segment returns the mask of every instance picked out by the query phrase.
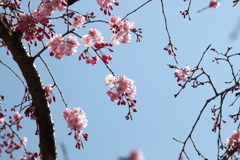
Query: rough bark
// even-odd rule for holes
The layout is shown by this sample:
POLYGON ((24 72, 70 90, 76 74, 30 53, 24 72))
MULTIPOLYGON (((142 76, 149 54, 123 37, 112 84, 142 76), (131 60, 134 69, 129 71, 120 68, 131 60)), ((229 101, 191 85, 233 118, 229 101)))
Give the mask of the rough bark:
POLYGON ((14 59, 18 65, 26 81, 32 98, 32 102, 36 109, 37 115, 37 121, 39 128, 40 146, 41 158, 44 160, 55 160, 57 156, 54 129, 54 124, 51 117, 51 111, 47 100, 45 94, 40 76, 37 71, 36 67, 35 67, 33 58, 29 54, 21 40, 22 35, 21 31, 13 31, 8 25, 7 21, 3 20, 0 20, 0 38, 4 41, 8 48, 11 52, 14 59))

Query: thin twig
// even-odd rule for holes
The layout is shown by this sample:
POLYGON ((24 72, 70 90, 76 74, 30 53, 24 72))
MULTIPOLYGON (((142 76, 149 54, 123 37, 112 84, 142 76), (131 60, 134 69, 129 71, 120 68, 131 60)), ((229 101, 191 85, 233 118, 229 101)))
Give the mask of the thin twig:
POLYGON ((126 19, 129 15, 137 11, 138 10, 151 1, 153 0, 149 0, 143 4, 136 9, 131 12, 127 14, 126 15, 123 19, 122 17, 122 20, 126 19))
POLYGON ((44 60, 40 55, 39 57, 42 61, 47 69, 54 83, 55 84, 52 86, 56 86, 59 92, 63 102, 65 104, 66 108, 68 108, 67 104, 63 96, 63 94, 56 82, 48 66, 44 60))

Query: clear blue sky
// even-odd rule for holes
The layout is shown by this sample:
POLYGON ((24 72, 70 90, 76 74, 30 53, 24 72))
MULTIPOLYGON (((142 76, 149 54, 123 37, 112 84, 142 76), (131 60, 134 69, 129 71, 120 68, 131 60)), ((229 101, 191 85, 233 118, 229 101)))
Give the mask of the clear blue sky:
MULTIPOLYGON (((104 83, 105 76, 110 73, 101 62, 94 66, 88 65, 83 61, 78 61, 78 57, 85 48, 82 44, 75 55, 58 60, 49 56, 50 49, 42 54, 63 93, 69 107, 82 107, 86 114, 89 121, 88 125, 84 132, 89 134, 89 141, 84 143, 85 149, 75 150, 75 141, 72 136, 67 135, 70 131, 62 115, 65 107, 56 88, 54 92, 57 98, 57 102, 51 104, 51 108, 55 125, 58 148, 58 159, 63 160, 63 155, 59 144, 63 143, 66 147, 69 159, 74 160, 115 160, 119 157, 126 157, 133 150, 138 148, 142 150, 146 160, 176 160, 183 145, 173 140, 175 138, 184 141, 188 134, 206 100, 214 95, 209 85, 194 89, 189 86, 175 99, 173 95, 180 89, 173 74, 174 70, 168 68, 166 64, 175 64, 173 57, 168 55, 163 49, 168 43, 161 7, 160 1, 154 0, 127 18, 135 22, 135 27, 143 29, 143 38, 140 43, 135 43, 136 37, 132 34, 132 42, 128 44, 115 45, 113 54, 114 60, 108 64, 118 77, 124 73, 130 78, 134 80, 137 87, 137 93, 136 98, 138 102, 136 108, 138 112, 133 114, 134 121, 126 121, 124 117, 128 111, 127 106, 119 106, 115 103, 110 101, 106 93, 109 89, 104 83)), ((239 19, 239 5, 232 9, 232 1, 220 1, 221 5, 216 9, 208 9, 200 13, 196 12, 208 5, 209 0, 193 0, 191 8, 191 21, 182 17, 179 11, 187 9, 188 3, 181 0, 173 2, 165 0, 165 10, 173 43, 178 49, 177 53, 178 67, 190 66, 195 67, 203 52, 210 44, 220 52, 225 52, 228 47, 233 47, 230 53, 237 53, 240 48, 240 38, 233 41, 229 38, 239 19)), ((214 123, 211 119, 212 115, 210 108, 220 103, 216 100, 207 107, 193 135, 197 147, 207 159, 216 159, 217 151, 217 134, 210 131, 214 123)), ((1 106, 8 109, 21 102, 24 90, 20 82, 8 69, 0 65, 1 78, 0 82, 0 94, 5 95, 5 100, 1 106)), ((204 67, 211 76, 219 92, 228 86, 223 83, 231 80, 230 68, 223 62, 219 65, 211 62, 217 55, 209 50, 200 67, 204 67)), ((97 18, 109 21, 110 17, 103 15, 95 1, 80 0, 70 8, 84 14, 94 11, 97 18)), ((34 135, 35 131, 35 122, 25 118, 23 123, 24 129, 18 134, 28 137, 27 147, 31 151, 38 151, 38 137, 34 135)), ((223 141, 231 135, 232 131, 237 129, 237 124, 233 124, 227 115, 234 113, 238 110, 239 102, 233 107, 228 107, 233 97, 224 103, 224 118, 228 122, 223 127, 222 133, 223 141)), ((126 0, 121 0, 119 6, 114 9, 112 13, 123 17, 145 2, 145 0, 132 1, 126 0)), ((110 42, 111 32, 104 23, 86 24, 86 28, 77 30, 80 35, 86 35, 88 28, 96 28, 102 32, 106 42, 110 42)), ((46 69, 39 59, 35 63, 45 85, 53 83, 46 69)), ((21 75, 19 70, 12 57, 5 54, 6 49, 0 48, 1 54, 0 59, 21 75)), ((187 144, 186 150, 190 158, 196 160, 201 159, 193 148, 191 143, 187 144)), ((56 31, 59 35, 66 30, 61 20, 56 22, 56 31)), ((16 160, 23 154, 22 150, 15 154, 16 160)), ((24 0, 22 7, 27 11, 27 0, 24 0)), ((32 53, 36 54, 41 48, 32 48, 32 53)), ((239 64, 235 63, 235 70, 239 69, 239 64)), ((9 159, 4 153, 2 158, 9 159)), ((33 10, 36 4, 31 4, 33 10)), ((206 77, 200 80, 205 81, 206 77)))

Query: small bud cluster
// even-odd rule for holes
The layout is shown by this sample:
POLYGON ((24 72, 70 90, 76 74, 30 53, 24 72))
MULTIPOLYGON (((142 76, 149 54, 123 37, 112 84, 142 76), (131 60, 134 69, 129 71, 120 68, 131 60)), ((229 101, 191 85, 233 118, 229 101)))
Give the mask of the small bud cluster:
POLYGON ((168 52, 169 55, 174 55, 174 51, 175 50, 179 50, 177 48, 173 46, 174 45, 170 43, 163 49, 168 52), (174 49, 174 50, 173 50, 173 49, 174 49))
POLYGON ((188 15, 188 19, 191 20, 189 13, 189 10, 183 10, 185 11, 180 11, 180 14, 184 17, 182 18, 186 18, 188 15))
POLYGON ((30 119, 34 120, 38 119, 37 118, 36 110, 34 106, 31 106, 27 108, 24 113, 25 115, 25 117, 30 117, 30 119))
POLYGON ((195 88, 196 88, 201 85, 204 85, 204 82, 200 82, 195 78, 190 79, 193 81, 192 87, 195 88))
POLYGON ((53 93, 52 90, 52 88, 53 86, 49 84, 50 85, 47 85, 44 89, 46 96, 48 99, 49 105, 52 101, 52 99, 55 103, 56 102, 56 98, 53 93))
POLYGON ((224 120, 221 120, 219 117, 219 112, 217 117, 216 114, 216 113, 218 109, 215 108, 215 105, 212 109, 211 107, 211 112, 213 113, 213 117, 211 118, 214 122, 215 120, 214 126, 212 130, 212 132, 216 132, 218 130, 216 129, 221 129, 221 122, 226 123, 228 123, 224 120))
POLYGON ((74 138, 77 142, 77 143, 75 147, 79 149, 82 144, 82 138, 84 138, 87 142, 88 138, 88 134, 86 134, 82 133, 83 129, 86 128, 88 120, 87 121, 86 116, 83 110, 79 107, 71 109, 70 108, 66 108, 64 112, 63 111, 63 115, 68 124, 68 126, 71 130, 71 132, 67 135, 71 135, 73 130, 75 134, 74 137, 74 138))

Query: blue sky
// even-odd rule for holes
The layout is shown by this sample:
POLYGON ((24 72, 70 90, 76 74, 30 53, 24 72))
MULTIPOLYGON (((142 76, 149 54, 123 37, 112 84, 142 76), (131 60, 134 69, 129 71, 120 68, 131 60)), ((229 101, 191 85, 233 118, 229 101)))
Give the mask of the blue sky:
MULTIPOLYGON (((52 89, 58 101, 50 105, 55 125, 58 148, 58 160, 64 160, 59 144, 63 143, 66 147, 69 159, 74 160, 115 160, 119 157, 126 157, 133 149, 142 149, 146 160, 176 160, 183 145, 173 140, 175 138, 184 141, 189 133, 198 115, 206 100, 214 95, 210 85, 205 85, 195 89, 188 85, 177 98, 173 96, 180 88, 173 74, 174 70, 168 68, 167 63, 176 65, 174 59, 163 49, 168 43, 160 1, 152 1, 142 8, 127 18, 135 22, 135 27, 143 29, 143 38, 139 44, 135 42, 136 38, 132 33, 132 41, 128 44, 115 45, 113 54, 114 60, 109 63, 110 68, 114 71, 115 75, 120 76, 125 73, 130 78, 134 80, 137 87, 137 94, 135 98, 138 102, 136 108, 138 112, 133 114, 134 121, 126 121, 124 117, 128 111, 127 106, 119 106, 115 103, 110 101, 106 93, 109 89, 104 83, 105 75, 111 74, 101 62, 94 66, 87 64, 83 61, 78 61, 78 57, 85 48, 82 44, 75 55, 59 60, 49 56, 50 49, 45 51, 42 55, 52 72, 60 88, 69 107, 82 107, 86 114, 89 121, 88 125, 84 132, 89 134, 89 141, 84 143, 85 149, 75 150, 75 141, 72 136, 67 135, 70 131, 62 115, 65 107, 56 88, 52 89)), ((164 0, 165 10, 173 43, 178 49, 177 53, 178 67, 183 68, 188 65, 192 68, 196 66, 202 54, 210 43, 220 52, 225 52, 228 47, 233 47, 230 53, 237 53, 240 49, 238 37, 235 41, 230 40, 230 35, 237 25, 239 18, 239 5, 233 8, 231 1, 220 1, 221 5, 216 9, 208 9, 200 13, 196 12, 208 5, 209 0, 193 0, 191 8, 191 21, 182 17, 179 11, 187 9, 188 3, 181 0, 174 2, 164 0)), ((207 106, 193 134, 193 138, 198 148, 207 159, 216 159, 217 149, 217 134, 212 132, 213 124, 211 108, 219 103, 218 99, 207 106)), ((0 82, 0 94, 5 95, 5 99, 1 106, 8 109, 21 102, 24 90, 19 80, 4 66, 0 65, 1 78, 0 82)), ((219 56, 209 50, 200 66, 205 68, 206 72, 210 74, 218 91, 223 90, 228 87, 224 82, 231 80, 230 67, 223 61, 218 64, 212 63, 213 57, 219 56)), ((224 103, 224 114, 223 118, 228 122, 222 126, 222 141, 231 136, 232 131, 237 129, 238 124, 234 124, 228 115, 233 114, 238 110, 239 102, 233 107, 229 107, 234 98, 232 94, 224 103)), ((29 140, 27 146, 30 151, 38 151, 38 137, 34 135, 35 131, 35 122, 24 117, 23 123, 24 129, 19 132, 21 137, 27 136, 29 140)), ((97 19, 110 20, 110 16, 104 16, 95 1, 89 1, 81 0, 70 8, 84 14, 94 11, 97 19)), ((119 6, 114 8, 112 13, 123 17, 145 2, 144 0, 133 1, 121 0, 119 6)), ((105 23, 94 23, 76 31, 81 35, 85 35, 90 28, 96 28, 101 31, 105 41, 110 42, 111 32, 105 23)), ((37 58, 36 64, 44 85, 53 84, 51 78, 42 62, 37 58)), ((12 57, 5 54, 6 48, 1 48, 1 60, 22 76, 12 57)), ((190 158, 196 160, 200 159, 190 142, 185 149, 190 158)), ((66 29, 61 20, 56 20, 56 34, 64 33, 66 29)), ((236 71, 240 68, 237 60, 233 59, 236 71)), ((36 54, 42 47, 32 48, 32 53, 36 54)), ((22 155, 23 150, 15 153, 16 160, 22 155)), ((27 0, 22 5, 26 12, 27 0)), ((36 4, 31 4, 33 10, 36 4)), ((4 153, 3 158, 9 158, 4 153)), ((200 79, 205 82, 206 77, 200 79)), ((106 54, 110 53, 105 49, 106 54)))

